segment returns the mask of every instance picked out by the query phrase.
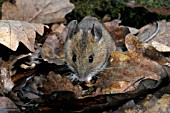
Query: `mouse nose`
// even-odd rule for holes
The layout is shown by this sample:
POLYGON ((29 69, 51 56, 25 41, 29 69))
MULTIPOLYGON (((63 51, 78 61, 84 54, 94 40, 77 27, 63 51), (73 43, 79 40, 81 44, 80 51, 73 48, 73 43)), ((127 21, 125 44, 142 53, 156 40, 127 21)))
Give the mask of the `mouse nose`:
POLYGON ((85 77, 84 81, 87 83, 89 83, 92 78, 92 76, 88 76, 86 77, 85 77))
POLYGON ((80 81, 84 81, 85 79, 86 72, 84 68, 80 68, 76 71, 78 71, 78 76, 80 81))
POLYGON ((89 81, 93 78, 92 77, 91 75, 85 75, 87 74, 86 71, 82 71, 80 70, 79 74, 78 72, 78 77, 79 81, 85 81, 86 83, 91 82, 89 81))
POLYGON ((89 83, 91 79, 91 77, 86 77, 82 76, 78 78, 80 82, 81 81, 85 81, 83 82, 89 83))

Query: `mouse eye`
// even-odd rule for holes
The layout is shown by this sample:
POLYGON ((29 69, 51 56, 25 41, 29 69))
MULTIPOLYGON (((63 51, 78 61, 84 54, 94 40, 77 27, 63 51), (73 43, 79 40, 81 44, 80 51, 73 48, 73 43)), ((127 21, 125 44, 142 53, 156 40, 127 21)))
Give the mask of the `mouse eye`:
POLYGON ((76 62, 76 56, 77 55, 73 54, 72 61, 75 62, 76 62))
POLYGON ((89 59, 89 63, 92 63, 93 61, 93 55, 90 55, 89 59))

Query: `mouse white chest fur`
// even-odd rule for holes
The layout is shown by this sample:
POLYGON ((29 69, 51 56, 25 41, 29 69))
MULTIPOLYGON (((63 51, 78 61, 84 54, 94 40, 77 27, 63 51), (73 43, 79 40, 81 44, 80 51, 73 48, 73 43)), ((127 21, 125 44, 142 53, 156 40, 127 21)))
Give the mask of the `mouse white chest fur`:
POLYGON ((68 29, 68 33, 65 45, 65 58, 68 66, 74 73, 74 77, 81 81, 85 81, 89 82, 92 78, 94 76, 105 68, 109 59, 111 52, 115 50, 115 44, 111 36, 107 30, 97 19, 98 18, 90 17, 86 17, 79 23, 78 24, 76 20, 71 21, 68 25, 67 27, 68 29))

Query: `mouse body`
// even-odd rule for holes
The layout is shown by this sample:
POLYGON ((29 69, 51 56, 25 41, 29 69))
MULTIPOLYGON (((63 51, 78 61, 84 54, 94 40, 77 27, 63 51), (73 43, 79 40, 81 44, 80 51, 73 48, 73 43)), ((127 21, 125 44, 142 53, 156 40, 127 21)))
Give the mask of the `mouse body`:
POLYGON ((68 66, 73 72, 72 79, 77 79, 80 81, 84 81, 89 82, 92 78, 94 76, 104 69, 107 66, 108 60, 112 51, 115 51, 116 48, 115 43, 107 30, 102 23, 99 22, 97 18, 93 17, 86 17, 79 23, 78 24, 77 20, 74 20, 69 23, 67 27, 68 32, 66 40, 64 47, 65 56, 66 62, 68 66))

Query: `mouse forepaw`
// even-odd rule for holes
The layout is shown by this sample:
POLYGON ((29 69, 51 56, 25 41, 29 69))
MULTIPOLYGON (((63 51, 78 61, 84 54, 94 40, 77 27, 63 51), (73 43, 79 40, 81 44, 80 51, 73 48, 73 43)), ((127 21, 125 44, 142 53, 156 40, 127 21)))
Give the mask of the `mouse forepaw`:
POLYGON ((71 74, 68 76, 71 81, 77 80, 78 78, 75 74, 71 74))

